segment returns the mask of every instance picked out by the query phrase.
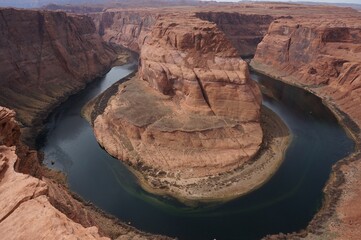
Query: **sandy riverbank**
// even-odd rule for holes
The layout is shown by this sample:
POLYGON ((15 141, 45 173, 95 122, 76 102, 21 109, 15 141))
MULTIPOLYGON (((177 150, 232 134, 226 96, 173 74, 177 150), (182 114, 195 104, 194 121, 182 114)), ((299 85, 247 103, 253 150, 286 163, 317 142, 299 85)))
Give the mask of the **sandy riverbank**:
MULTIPOLYGON (((264 134, 263 143, 259 152, 255 157, 237 169, 219 174, 215 176, 199 178, 192 178, 182 179, 165 175, 154 174, 150 171, 144 171, 136 166, 129 166, 129 170, 136 175, 140 185, 147 191, 159 195, 167 195, 177 199, 189 205, 194 205, 198 202, 209 202, 230 200, 246 194, 258 188, 268 181, 278 169, 284 158, 284 154, 291 141, 291 136, 288 128, 277 115, 267 108, 263 107, 262 112, 262 126, 264 134)), ((120 84, 115 84, 99 96, 88 103, 83 109, 83 115, 89 122, 93 123, 98 114, 102 114, 108 101, 118 88, 120 84)))
POLYGON ((321 209, 317 213, 306 228, 296 233, 289 234, 269 235, 263 239, 307 239, 311 240, 320 239, 359 239, 359 229, 361 216, 360 213, 361 205, 359 199, 361 195, 360 183, 361 175, 361 150, 361 145, 360 126, 348 115, 348 109, 341 109, 336 102, 332 100, 332 96, 326 95, 325 87, 320 89, 316 86, 311 86, 297 82, 293 75, 286 77, 283 73, 263 64, 252 62, 251 67, 261 73, 283 82, 303 89, 321 98, 326 107, 330 109, 337 119, 339 123, 345 130, 350 137, 354 140, 355 144, 354 152, 347 157, 338 161, 332 168, 329 179, 326 184, 323 190, 324 194, 324 198, 321 209))
POLYGON ((292 139, 289 129, 279 117, 268 108, 262 107, 262 126, 264 134, 264 139, 259 153, 247 163, 236 169, 214 176, 205 178, 179 179, 164 177, 144 176, 143 173, 131 167, 128 168, 137 176, 140 185, 147 191, 159 195, 169 195, 188 205, 195 205, 199 202, 215 202, 231 200, 251 192, 257 189, 267 182, 279 168, 283 161, 285 153, 292 139), (158 188, 148 185, 149 180, 152 182, 157 181, 158 188), (149 178, 146 181, 145 177, 149 178))
MULTIPOLYGON (((159 240, 172 239, 165 236, 156 235, 140 231, 134 227, 105 212, 94 205, 90 202, 86 201, 76 194, 70 191, 68 186, 66 177, 64 173, 50 169, 46 165, 30 162, 21 161, 19 165, 20 169, 26 169, 27 173, 36 177, 45 182, 48 189, 47 196, 51 205, 63 213, 70 219, 75 222, 80 224, 84 227, 96 226, 101 236, 109 237, 111 239, 150 239, 159 240), (32 164, 31 167, 27 165, 32 164)), ((117 61, 113 63, 113 66, 118 66, 126 64, 132 59, 127 50, 119 54, 117 61)), ((39 153, 39 162, 43 162, 43 154, 39 153)))

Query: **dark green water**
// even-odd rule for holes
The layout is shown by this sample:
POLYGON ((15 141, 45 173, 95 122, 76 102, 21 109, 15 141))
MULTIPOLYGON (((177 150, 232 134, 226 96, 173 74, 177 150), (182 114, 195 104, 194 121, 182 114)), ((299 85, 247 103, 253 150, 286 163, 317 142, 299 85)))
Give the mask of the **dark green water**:
POLYGON ((285 161, 271 180, 258 190, 244 197, 226 203, 215 205, 203 205, 196 208, 190 208, 170 199, 154 196, 143 191, 137 184, 133 176, 120 161, 112 158, 97 144, 91 128, 80 116, 80 110, 86 102, 103 91, 113 83, 130 73, 135 66, 128 65, 114 68, 102 80, 94 83, 80 93, 72 97, 53 112, 47 124, 48 130, 41 149, 45 154, 45 163, 50 167, 61 170, 67 174, 70 189, 102 209, 142 230, 159 234, 164 234, 182 239, 258 239, 268 234, 296 231, 305 228, 322 203, 322 189, 329 176, 332 164, 352 152, 354 145, 331 113, 318 98, 300 89, 282 83, 253 72, 251 77, 272 92, 273 97, 264 96, 264 104, 278 114, 289 127, 293 135, 293 140, 286 154, 285 161))

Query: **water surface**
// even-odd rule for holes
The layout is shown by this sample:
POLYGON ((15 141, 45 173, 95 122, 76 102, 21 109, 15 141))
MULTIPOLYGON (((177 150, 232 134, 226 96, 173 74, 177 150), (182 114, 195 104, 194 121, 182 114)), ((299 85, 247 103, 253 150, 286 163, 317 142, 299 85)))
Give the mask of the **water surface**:
POLYGON ((285 159, 278 172, 264 186, 248 195, 226 203, 213 205, 202 205, 196 208, 187 207, 171 199, 152 195, 145 192, 138 186, 134 177, 121 162, 108 155, 98 144, 88 123, 80 117, 80 111, 85 103, 133 70, 133 64, 114 68, 102 79, 92 84, 82 92, 72 97, 53 112, 47 124, 48 130, 42 148, 45 154, 45 163, 50 167, 63 171, 67 176, 70 189, 102 209, 144 231, 176 237, 180 239, 258 239, 266 235, 281 232, 293 232, 305 227, 322 204, 322 189, 329 176, 332 164, 351 153, 354 145, 331 113, 322 103, 320 99, 305 91, 282 83, 257 73, 252 73, 252 78, 260 83, 270 94, 264 97, 264 104, 278 114, 290 129, 294 138, 286 154, 285 159))

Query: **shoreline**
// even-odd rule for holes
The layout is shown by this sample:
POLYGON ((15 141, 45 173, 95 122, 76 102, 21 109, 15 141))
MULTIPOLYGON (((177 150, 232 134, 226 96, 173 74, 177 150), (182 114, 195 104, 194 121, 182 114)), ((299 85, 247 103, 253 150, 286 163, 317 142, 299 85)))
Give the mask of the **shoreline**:
MULTIPOLYGON (((185 180, 176 181, 174 187, 170 186, 171 194, 161 186, 157 188, 152 187, 141 172, 131 167, 127 167, 135 175, 140 186, 148 192, 158 195, 165 195, 175 199, 189 206, 195 206, 200 203, 207 203, 224 202, 238 198, 250 193, 258 189, 268 182, 277 171, 283 162, 285 154, 292 140, 292 134, 281 118, 272 111, 264 106, 262 106, 262 126, 264 133, 264 140, 258 153, 247 163, 234 170, 226 172, 207 178, 194 179, 189 185, 181 185, 185 180), (280 133, 284 135, 281 137, 274 137, 280 133), (190 193, 192 191, 197 191, 197 195, 190 193), (278 130, 274 132, 269 130, 278 130)), ((164 181, 168 182, 172 180, 168 178, 164 181)))
MULTIPOLYGON (((44 155, 38 150, 36 150, 39 154, 39 164, 34 174, 30 174, 46 182, 49 188, 49 199, 51 205, 63 213, 70 219, 75 222, 80 224, 84 227, 96 226, 98 228, 100 235, 114 239, 126 237, 127 238, 133 238, 159 240, 167 240, 172 238, 165 236, 144 232, 119 219, 96 206, 92 203, 85 200, 77 194, 70 190, 66 180, 66 175, 62 172, 50 169, 42 163, 44 155)), ((36 140, 42 136, 47 118, 48 118, 53 111, 70 97, 82 91, 90 84, 100 79, 108 71, 115 66, 120 66, 131 62, 132 58, 127 51, 126 53, 122 54, 127 56, 124 58, 119 58, 107 67, 107 71, 93 79, 85 83, 84 87, 72 94, 61 99, 61 101, 57 102, 42 123, 40 130, 36 128, 37 132, 36 140)))
POLYGON ((33 126, 26 126, 19 121, 21 128, 21 140, 28 146, 32 149, 38 151, 39 147, 39 139, 41 139, 46 131, 45 126, 46 123, 51 114, 62 104, 68 100, 72 96, 78 94, 85 89, 86 89, 89 84, 99 81, 106 73, 110 71, 112 67, 124 65, 131 62, 132 57, 131 52, 127 50, 121 49, 116 58, 109 65, 105 67, 103 71, 92 78, 86 80, 83 85, 79 88, 74 89, 71 91, 58 98, 57 101, 52 104, 46 109, 38 113, 38 116, 34 122, 33 126))
MULTIPOLYGON (((320 235, 324 229, 327 222, 335 214, 337 214, 336 210, 337 204, 340 201, 343 189, 342 188, 342 184, 346 182, 345 177, 342 167, 350 165, 353 162, 361 158, 361 137, 356 134, 360 131, 360 127, 353 121, 349 115, 337 107, 337 105, 331 102, 324 96, 320 96, 317 92, 312 90, 309 86, 297 83, 291 79, 287 80, 283 79, 282 76, 276 76, 268 72, 272 71, 267 66, 259 63, 251 62, 250 67, 253 70, 282 82, 305 90, 321 99, 323 104, 331 111, 348 136, 353 140, 355 144, 354 151, 350 153, 347 157, 341 159, 334 164, 330 173, 330 176, 323 189, 324 198, 321 207, 309 223, 305 229, 302 229, 295 233, 287 233, 279 235, 269 235, 264 237, 264 239, 278 239, 278 237, 299 237, 306 238, 308 234, 320 235)), ((282 72, 278 71, 276 72, 280 73, 282 72)), ((311 239, 313 239, 311 235, 311 239)))
POLYGON ((130 222, 127 223, 97 207, 91 202, 85 200, 76 193, 71 191, 68 187, 64 173, 52 170, 43 165, 40 168, 42 179, 46 183, 49 188, 49 200, 51 205, 66 215, 67 217, 75 222, 80 224, 85 227, 97 226, 100 236, 108 237, 111 239, 125 238, 136 238, 142 240, 148 239, 155 240, 169 240, 174 238, 166 236, 145 232, 136 228, 137 227, 132 226, 130 222))
MULTIPOLYGON (((138 183, 144 190, 152 194, 168 196, 177 200, 187 205, 194 206, 201 202, 219 202, 231 200, 244 195, 259 188, 269 180, 279 168, 283 161, 286 150, 291 142, 292 136, 289 129, 279 117, 269 109, 263 106, 262 109, 262 126, 264 134, 264 138, 260 149, 254 158, 235 169, 212 176, 199 178, 183 179, 179 179, 153 173, 157 171, 145 170, 141 167, 130 165, 125 162, 125 166, 136 176, 138 183), (281 137, 274 137, 281 134, 281 137)), ((114 84, 104 92, 96 98, 92 100, 82 109, 83 116, 92 126, 95 119, 98 115, 102 114, 114 90, 118 90, 119 82, 114 84), (94 109, 96 113, 94 116, 94 109)))

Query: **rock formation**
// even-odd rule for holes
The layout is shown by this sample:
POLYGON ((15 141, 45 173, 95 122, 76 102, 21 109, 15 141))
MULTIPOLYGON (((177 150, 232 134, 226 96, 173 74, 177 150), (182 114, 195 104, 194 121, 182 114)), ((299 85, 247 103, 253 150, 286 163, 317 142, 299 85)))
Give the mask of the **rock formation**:
POLYGON ((104 73, 116 57, 116 53, 103 41, 97 33, 91 18, 84 16, 70 16, 60 12, 35 11, 30 10, 0 9, 0 66, 0 73, 1 77, 0 84, 0 104, 13 109, 17 112, 17 117, 26 129, 25 131, 28 142, 32 142, 42 122, 47 115, 61 100, 84 87, 86 83, 104 73))
POLYGON ((15 120, 15 112, 0 106, 0 194, 1 198, 0 205, 0 232, 3 239, 40 239, 50 237, 54 239, 72 238, 91 239, 109 239, 100 237, 96 227, 86 228, 72 221, 62 213, 51 205, 48 198, 48 187, 45 182, 32 176, 16 172, 16 167, 20 160, 16 153, 20 149, 16 148, 19 143, 20 129, 15 120))
MULTIPOLYGON (((249 78, 247 64, 239 58, 239 54, 215 24, 201 20, 193 16, 187 16, 186 20, 177 20, 179 16, 169 16, 159 17, 152 31, 147 37, 141 50, 139 76, 132 80, 121 85, 117 95, 111 99, 104 113, 94 121, 94 130, 98 140, 110 154, 139 168, 153 170, 153 174, 171 178, 192 179, 211 176, 234 169, 245 163, 256 154, 262 141, 262 130, 260 126, 260 111, 261 97, 259 89, 249 78)), ((155 179, 151 185, 158 185, 155 179)))
POLYGON ((315 19, 295 18, 290 18, 280 19, 276 21, 271 25, 268 33, 262 42, 258 47, 256 56, 253 61, 254 66, 263 66, 272 68, 271 74, 291 82, 312 88, 315 87, 317 92, 323 92, 322 96, 328 96, 330 101, 337 105, 340 109, 347 109, 347 113, 360 125, 361 114, 358 110, 358 101, 360 93, 359 87, 361 79, 360 72, 361 44, 361 15, 354 20, 348 19, 343 20, 334 18, 326 19, 320 25, 315 19))
POLYGON ((130 10, 109 9, 102 13, 89 14, 92 18, 94 22, 99 33, 105 41, 121 45, 130 49, 136 52, 140 52, 140 48, 144 40, 145 36, 150 30, 154 24, 159 13, 160 12, 150 11, 146 9, 130 10))
MULTIPOLYGON (((274 20, 267 35, 258 46, 256 57, 252 64, 254 68, 293 84, 299 85, 322 97, 349 129, 360 149, 360 127, 361 116, 358 110, 360 73, 360 15, 355 11, 343 8, 281 4, 252 4, 211 5, 206 8, 162 8, 162 16, 159 9, 109 9, 104 12, 91 14, 87 17, 61 13, 0 9, 0 74, 0 103, 15 109, 25 130, 27 140, 32 141, 44 118, 64 97, 81 89, 90 80, 103 73, 117 55, 98 35, 108 42, 122 45, 141 53, 139 76, 119 86, 119 91, 108 103, 108 107, 94 122, 95 132, 100 143, 113 155, 124 160, 143 173, 141 177, 148 186, 186 197, 193 196, 197 199, 212 195, 202 195, 202 189, 188 188, 181 190, 181 186, 207 185, 210 176, 216 176, 215 181, 225 172, 241 166, 255 155, 263 138, 259 122, 259 90, 248 80, 246 64, 238 59, 238 55, 252 55, 270 22, 274 20)), ((43 176, 44 171, 39 164, 36 152, 30 150, 19 141, 19 128, 14 120, 14 112, 0 107, 0 236, 7 239, 34 236, 34 239, 45 238, 75 237, 83 239, 97 239, 108 226, 96 228, 94 223, 100 218, 89 213, 81 202, 74 199, 64 187, 43 176), (24 230, 14 232, 14 228, 24 230)), ((324 230, 323 238, 358 239, 360 220, 360 156, 359 151, 336 166, 326 191, 326 213, 322 210, 311 225, 320 224, 308 238, 319 239, 317 231, 324 230)), ((124 239, 156 239, 123 226, 110 237, 124 239)))
POLYGON ((284 81, 307 89, 322 98, 353 137, 356 142, 356 151, 349 157, 339 162, 334 166, 332 175, 325 189, 326 198, 324 206, 311 223, 308 228, 311 233, 307 235, 306 239, 320 239, 320 233, 323 238, 342 239, 359 239, 361 219, 361 205, 359 199, 361 195, 360 184, 361 179, 360 134, 361 115, 359 108, 361 101, 360 95, 361 77, 361 14, 350 9, 348 14, 337 14, 322 16, 322 22, 316 17, 290 17, 278 19, 271 24, 268 33, 258 47, 251 65, 256 69, 284 81))
POLYGON ((114 6, 99 13, 90 13, 89 16, 93 19, 98 31, 105 41, 126 46, 134 51, 139 52, 144 41, 145 36, 149 33, 157 18, 161 15, 173 14, 174 13, 186 16, 192 14, 201 19, 207 21, 214 22, 221 31, 226 35, 229 40, 238 51, 241 56, 249 57, 254 55, 257 46, 267 32, 269 25, 273 20, 281 17, 296 16, 321 16, 326 15, 330 12, 339 16, 344 16, 350 13, 350 9, 327 6, 317 6, 282 3, 253 3, 231 4, 212 3, 203 2, 201 7, 191 7, 187 6, 175 8, 164 7, 160 10, 159 8, 117 8, 114 6))
POLYGON ((28 149, 20 140, 20 128, 18 124, 15 120, 15 112, 4 107, 0 107, 0 218, 0 234, 2 239, 77 239, 110 239, 102 236, 107 235, 115 239, 160 239, 169 239, 166 237, 156 236, 140 232, 129 226, 119 223, 97 211, 94 210, 92 206, 86 205, 73 198, 63 185, 56 183, 45 175, 55 174, 39 165, 37 153, 28 149), (37 176, 35 177, 23 172, 23 170, 37 176), (31 161, 33 162, 32 167, 27 163, 31 161), (98 227, 94 226, 96 223, 98 227))
POLYGON ((239 52, 241 56, 249 57, 254 55, 258 44, 260 43, 267 31, 270 24, 275 18, 269 15, 255 14, 245 14, 234 12, 197 12, 195 15, 201 19, 216 23, 218 28, 223 32, 224 32, 233 45, 239 52))

